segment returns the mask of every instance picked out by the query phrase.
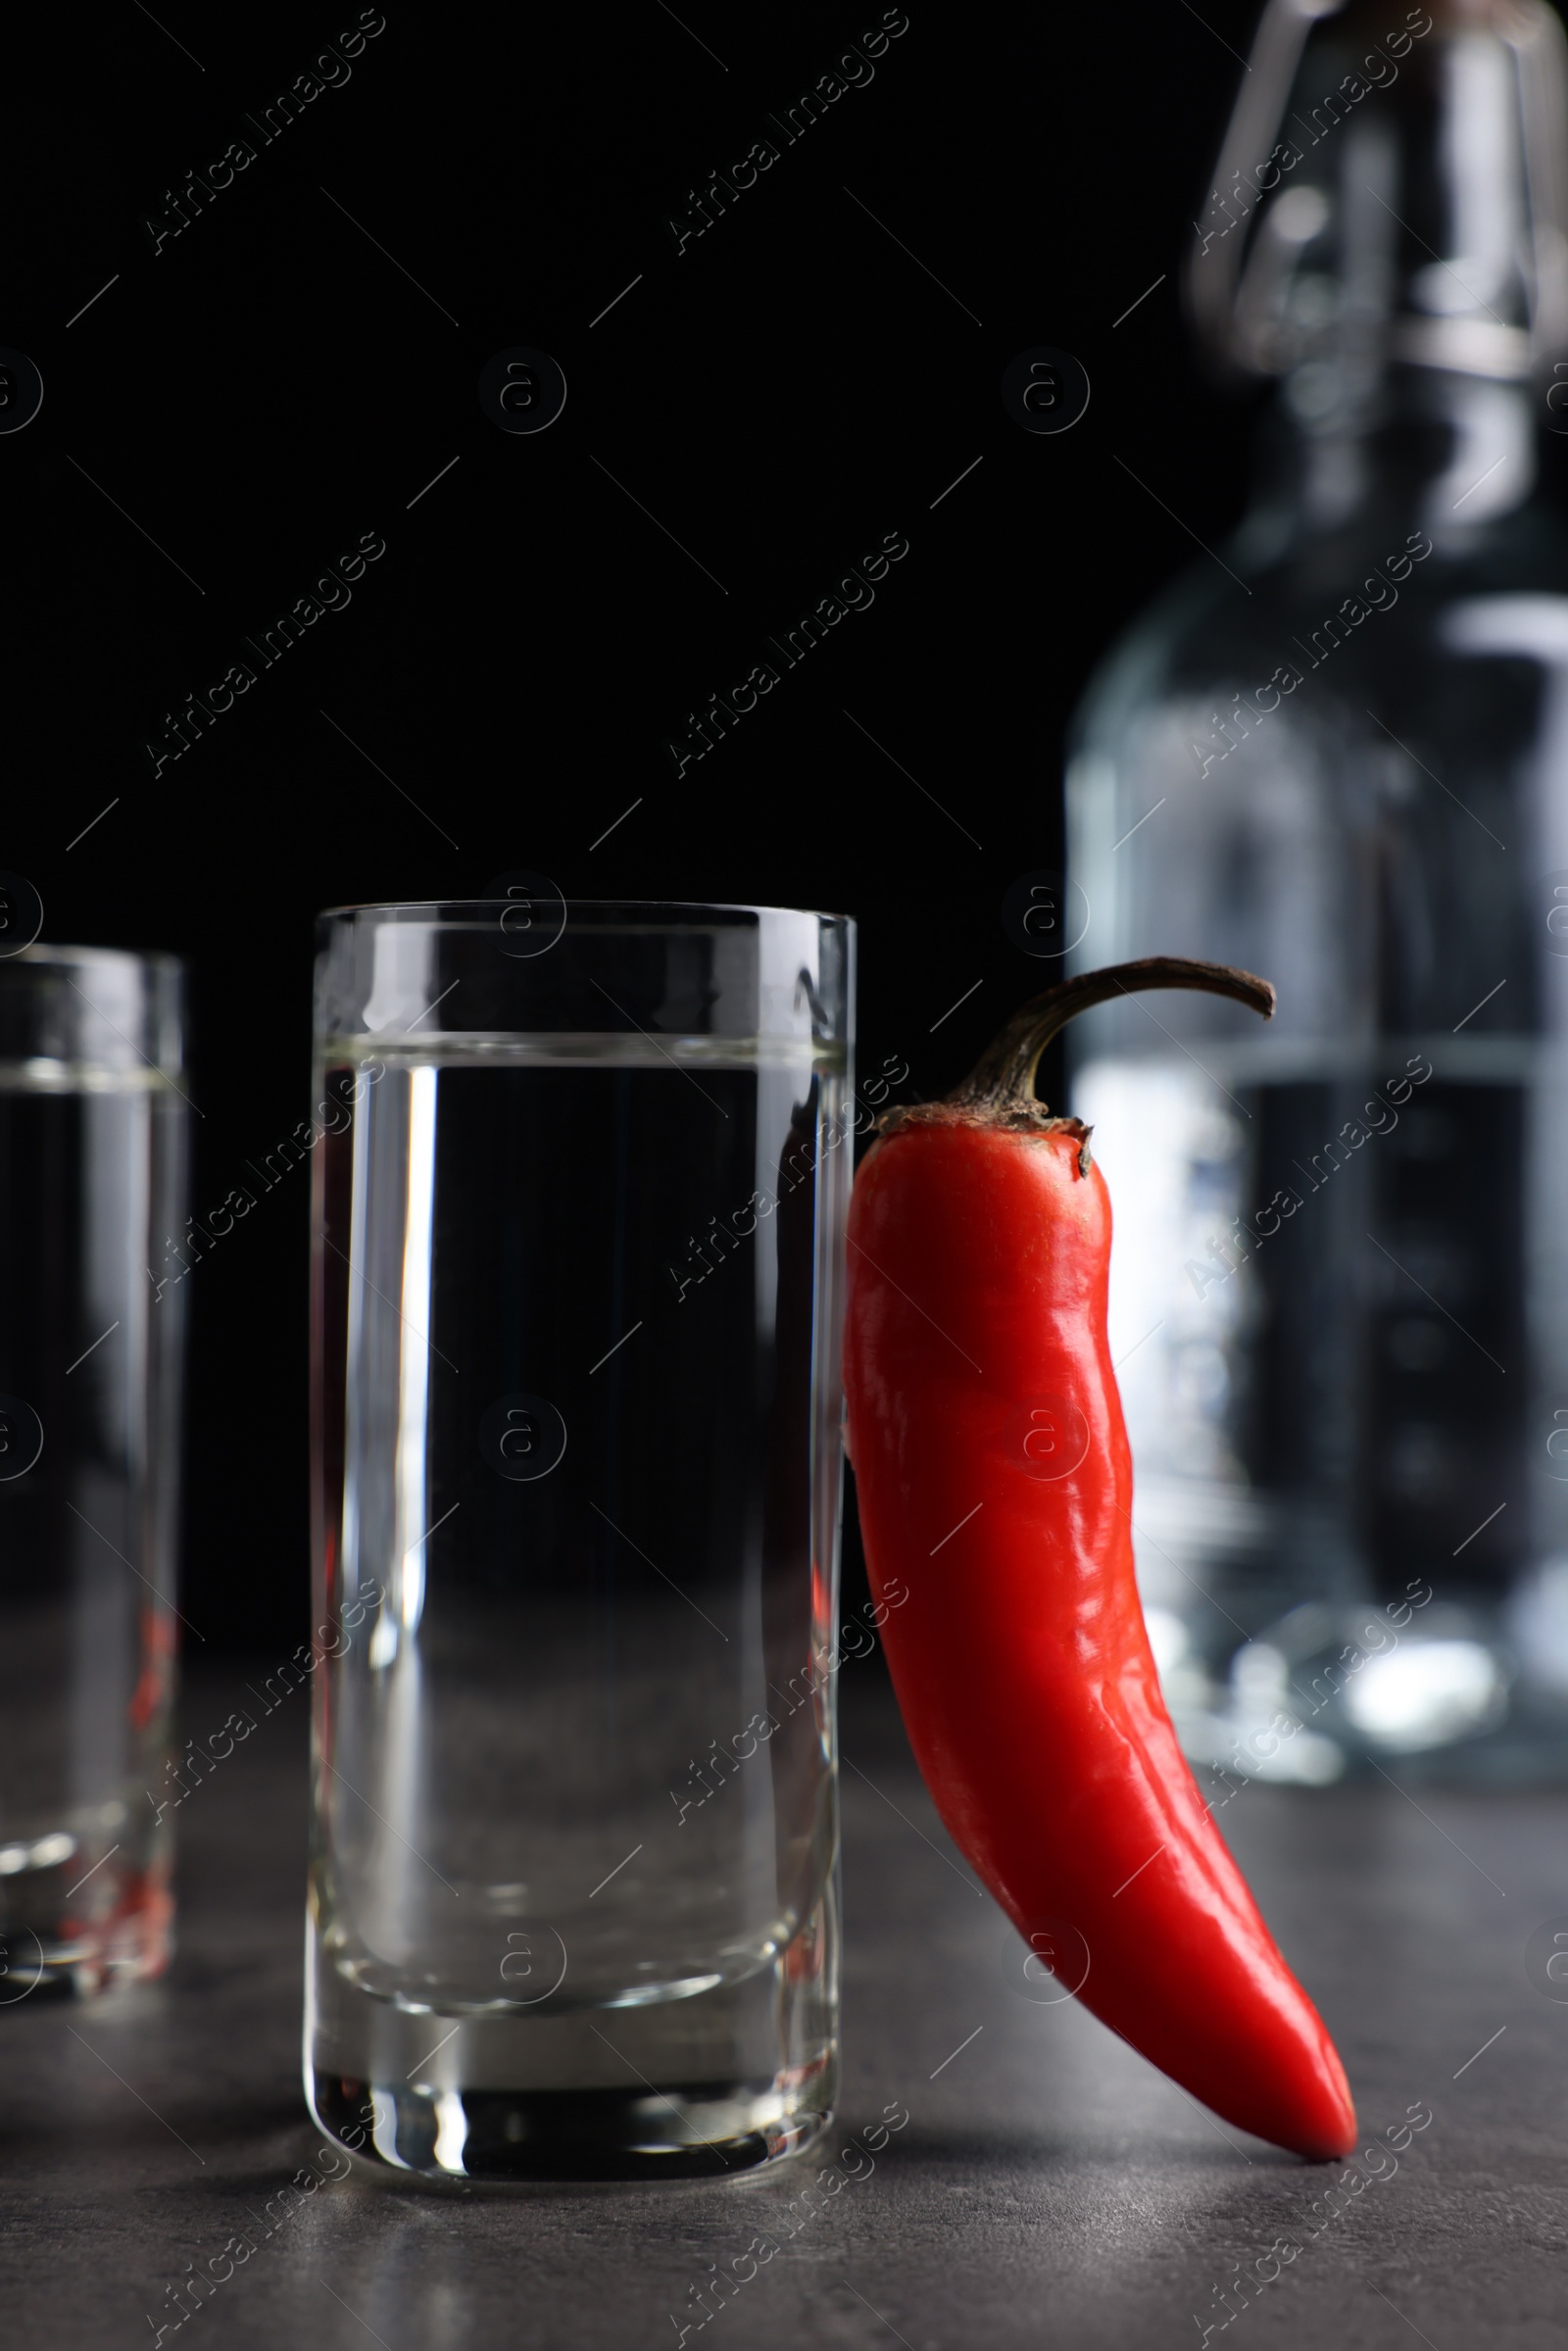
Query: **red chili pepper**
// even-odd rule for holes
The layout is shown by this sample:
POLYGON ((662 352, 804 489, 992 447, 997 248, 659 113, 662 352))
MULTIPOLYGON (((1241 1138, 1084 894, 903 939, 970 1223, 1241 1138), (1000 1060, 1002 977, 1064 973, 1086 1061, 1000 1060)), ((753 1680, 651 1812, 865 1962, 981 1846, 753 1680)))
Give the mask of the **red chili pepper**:
POLYGON ((1357 2125, 1344 2072, 1325 2027, 1279 1953, 1185 1763, 1162 1699, 1134 1577, 1131 1460, 1105 1333, 1111 1204, 1080 1120, 1053 1115, 1033 1097, 1034 1071, 1046 1043, 1077 1012, 1121 993, 1157 987, 1206 989, 1271 1014, 1274 990, 1247 972, 1161 956, 1068 980, 1021 1009, 954 1097, 884 1117, 852 1194, 845 1374, 861 1528, 874 1595, 902 1576, 909 1597, 884 1624, 889 1662, 908 1737, 930 1792, 954 1838, 1048 1970, 1121 2035, 1224 2119, 1309 2157, 1328 2160, 1352 2148, 1357 2125))

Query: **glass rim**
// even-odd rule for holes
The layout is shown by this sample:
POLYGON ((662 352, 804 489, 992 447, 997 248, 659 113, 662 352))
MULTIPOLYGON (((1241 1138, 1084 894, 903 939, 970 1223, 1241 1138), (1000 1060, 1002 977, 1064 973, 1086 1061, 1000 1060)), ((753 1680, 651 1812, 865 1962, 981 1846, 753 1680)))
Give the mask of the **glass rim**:
POLYGON ((141 1078, 149 1070, 172 1085, 188 1063, 189 969, 183 959, 163 950, 64 945, 36 941, 0 958, 0 1082, 7 1092, 37 1087, 53 1091, 120 1084, 129 1075, 141 1078))
MULTIPOLYGON (((754 917, 776 915, 852 927, 857 917, 824 909, 740 902, 684 901, 660 899, 644 900, 615 896, 589 898, 559 893, 569 921, 572 908, 616 908, 644 916, 657 915, 678 916, 734 914, 754 917)), ((380 901, 348 903, 319 909, 318 921, 345 922, 360 915, 419 916, 438 924, 448 920, 445 908, 503 908, 514 903, 504 898, 447 896, 416 901, 380 901)))
POLYGON ((69 966, 81 969, 102 968, 110 963, 129 964, 146 971, 181 975, 186 967, 184 958, 169 950, 80 945, 58 945, 39 939, 8 956, 0 955, 0 975, 9 970, 57 966, 69 966))

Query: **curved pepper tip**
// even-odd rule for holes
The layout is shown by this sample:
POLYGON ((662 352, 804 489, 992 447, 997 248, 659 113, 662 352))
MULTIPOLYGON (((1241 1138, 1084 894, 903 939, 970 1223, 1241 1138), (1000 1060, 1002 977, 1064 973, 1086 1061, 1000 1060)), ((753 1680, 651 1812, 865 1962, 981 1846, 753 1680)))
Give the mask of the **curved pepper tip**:
POLYGON ((1341 2160, 1352 2154, 1359 2134, 1355 2107, 1338 2051, 1325 2031, 1320 2044, 1321 2072, 1299 2103, 1293 2129, 1280 2131, 1277 2140, 1309 2161, 1326 2162, 1341 2160))

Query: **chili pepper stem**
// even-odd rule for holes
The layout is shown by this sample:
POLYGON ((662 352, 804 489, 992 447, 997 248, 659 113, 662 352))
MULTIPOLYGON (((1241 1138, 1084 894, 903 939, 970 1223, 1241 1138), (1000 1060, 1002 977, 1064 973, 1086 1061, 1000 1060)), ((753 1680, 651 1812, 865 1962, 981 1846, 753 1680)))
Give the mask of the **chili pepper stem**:
POLYGON ((1035 1078, 1039 1060, 1052 1039, 1081 1012, 1117 997, 1150 990, 1182 989, 1200 991, 1235 1000, 1269 1019, 1275 1008, 1275 990, 1269 982, 1242 969, 1177 956, 1150 956, 1067 978, 1025 1004, 1011 1016, 964 1081, 947 1099, 953 1105, 999 1112, 1036 1102, 1035 1078))

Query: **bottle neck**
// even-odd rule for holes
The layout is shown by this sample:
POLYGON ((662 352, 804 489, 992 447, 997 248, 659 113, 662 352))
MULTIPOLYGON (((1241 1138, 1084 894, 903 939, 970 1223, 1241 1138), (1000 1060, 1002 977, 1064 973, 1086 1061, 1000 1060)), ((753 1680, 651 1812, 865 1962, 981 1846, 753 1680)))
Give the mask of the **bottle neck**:
POLYGON ((1426 534, 1440 552, 1460 557, 1492 528, 1529 503, 1538 486, 1537 411, 1531 385, 1441 369, 1395 366, 1368 401, 1324 420, 1301 416, 1298 382, 1287 380, 1264 422, 1260 448, 1258 508, 1297 537, 1316 538, 1356 526, 1426 534))
POLYGON ((1568 83, 1561 27, 1538 0, 1430 0, 1399 18, 1392 0, 1270 0, 1188 273, 1189 302, 1212 357, 1235 372, 1275 377, 1280 388, 1266 431, 1262 513, 1307 536, 1337 532, 1361 521, 1421 530, 1456 555, 1531 500, 1537 482, 1537 378, 1568 341, 1568 184, 1560 152, 1568 138, 1568 83))

